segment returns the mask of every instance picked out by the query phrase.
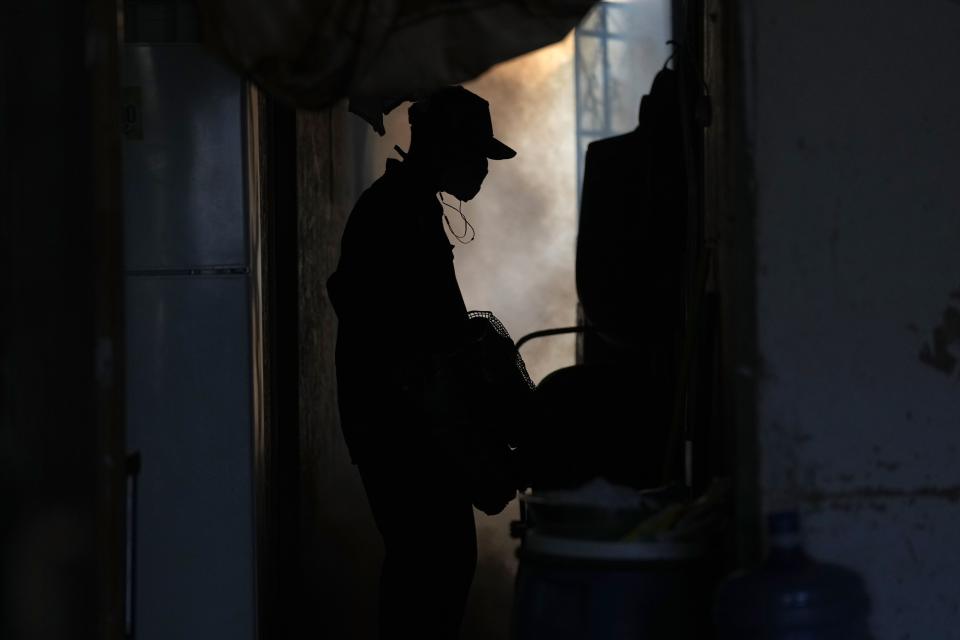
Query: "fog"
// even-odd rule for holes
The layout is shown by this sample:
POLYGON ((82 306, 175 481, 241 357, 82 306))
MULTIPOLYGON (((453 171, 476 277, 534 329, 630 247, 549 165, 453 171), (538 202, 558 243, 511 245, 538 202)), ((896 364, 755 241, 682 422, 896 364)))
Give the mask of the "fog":
MULTIPOLYGON (((562 42, 495 67, 479 78, 464 85, 490 102, 495 136, 518 151, 514 159, 490 162, 490 172, 477 198, 463 204, 463 212, 476 230, 476 240, 466 245, 454 242, 456 270, 468 308, 491 310, 501 319, 515 339, 530 331, 571 324, 575 321, 576 303, 574 268, 576 233, 576 139, 571 36, 562 42)), ((569 336, 536 340, 524 347, 523 355, 535 382, 551 371, 574 362, 574 339, 569 336)), ((381 138, 371 133, 368 170, 372 179, 382 174, 385 158, 398 156, 392 146, 409 147, 407 105, 402 105, 385 118, 387 135, 381 138)), ((448 210, 453 228, 459 232, 463 224, 455 212, 448 210)))

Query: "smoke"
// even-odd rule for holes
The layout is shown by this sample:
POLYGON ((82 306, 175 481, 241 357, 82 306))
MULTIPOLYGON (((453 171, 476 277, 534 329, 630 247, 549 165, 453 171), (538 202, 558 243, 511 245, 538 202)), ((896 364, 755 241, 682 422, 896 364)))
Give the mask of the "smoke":
MULTIPOLYGON (((477 230, 477 240, 465 246, 454 242, 456 271, 468 308, 494 311, 515 338, 531 331, 574 324, 576 312, 574 269, 576 233, 576 138, 572 59, 573 34, 559 43, 502 64, 465 86, 490 102, 495 135, 519 152, 514 159, 490 162, 490 172, 478 196, 463 205, 463 212, 477 230)), ((574 362, 574 338, 566 336, 536 340, 525 346, 523 355, 535 382, 556 369, 574 362)), ((383 172, 383 163, 397 145, 405 149, 410 144, 406 107, 401 106, 384 119, 388 135, 381 138, 372 134, 369 169, 371 180, 383 172)), ((455 228, 460 221, 455 215, 450 219, 455 228)))
MULTIPOLYGON (((490 102, 495 136, 518 151, 514 159, 490 162, 490 172, 479 195, 462 207, 464 213, 476 229, 477 239, 466 246, 454 243, 457 274, 468 308, 494 311, 515 338, 532 331, 575 324, 576 300, 574 272, 577 216, 575 100, 573 74, 573 33, 561 42, 497 66, 465 86, 490 102)), ((509 537, 509 521, 519 515, 513 503, 496 518, 477 513, 478 565, 464 627, 464 638, 507 638, 516 566, 515 550, 518 544, 509 537)), ((532 378, 537 382, 553 370, 575 363, 575 343, 572 335, 539 339, 525 345, 523 354, 532 378)), ((381 138, 371 133, 368 160, 369 182, 382 174, 385 158, 392 154, 394 144, 406 149, 410 140, 406 107, 401 106, 385 119, 387 135, 381 138)))
MULTIPOLYGON (((468 307, 489 309, 496 313, 516 338, 531 331, 575 324, 576 300, 574 272, 577 215, 575 97, 573 85, 573 38, 568 36, 563 42, 501 65, 465 86, 490 102, 495 135, 518 151, 512 160, 491 162, 490 174, 479 196, 469 204, 468 216, 478 231, 477 241, 455 251, 458 276, 468 307)), ((516 541, 509 539, 509 522, 518 516, 514 504, 493 519, 477 515, 479 559, 467 621, 468 636, 480 625, 475 637, 507 637, 509 617, 516 569, 516 541)), ((532 378, 538 382, 550 371, 573 364, 575 344, 572 335, 538 339, 525 345, 523 354, 532 378)))
MULTIPOLYGON (((574 269, 577 212, 576 191, 576 138, 572 59, 572 36, 560 43, 499 66, 466 87, 489 100, 496 135, 519 152, 515 159, 492 163, 486 185, 470 208, 480 238, 458 254, 458 272, 468 305, 490 309, 499 315, 515 338, 534 330, 574 324, 576 312, 574 269)), ((574 361, 574 344, 572 336, 532 341, 523 354, 534 380, 574 361)))

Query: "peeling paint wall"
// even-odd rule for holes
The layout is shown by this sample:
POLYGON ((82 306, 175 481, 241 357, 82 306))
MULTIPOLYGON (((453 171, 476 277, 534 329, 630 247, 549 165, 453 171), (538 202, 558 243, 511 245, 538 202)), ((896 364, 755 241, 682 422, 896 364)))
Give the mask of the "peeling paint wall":
POLYGON ((805 514, 809 547, 818 557, 856 568, 866 578, 874 606, 872 625, 878 639, 960 637, 960 551, 956 548, 960 533, 960 381, 956 360, 960 353, 960 186, 956 155, 960 143, 960 3, 944 0, 835 2, 814 0, 789 3, 744 2, 746 115, 756 179, 758 371, 761 483, 765 509, 799 503, 805 514))

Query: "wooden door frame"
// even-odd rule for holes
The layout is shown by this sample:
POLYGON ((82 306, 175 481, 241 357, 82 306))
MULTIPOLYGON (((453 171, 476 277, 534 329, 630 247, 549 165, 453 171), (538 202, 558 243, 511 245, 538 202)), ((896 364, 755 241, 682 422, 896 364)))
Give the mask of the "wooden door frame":
POLYGON ((299 306, 298 243, 297 228, 296 111, 250 84, 247 94, 247 150, 251 251, 251 310, 253 333, 254 409, 253 455, 256 608, 257 638, 267 639, 287 637, 296 632, 300 586, 299 565, 299 349, 298 336, 299 306))

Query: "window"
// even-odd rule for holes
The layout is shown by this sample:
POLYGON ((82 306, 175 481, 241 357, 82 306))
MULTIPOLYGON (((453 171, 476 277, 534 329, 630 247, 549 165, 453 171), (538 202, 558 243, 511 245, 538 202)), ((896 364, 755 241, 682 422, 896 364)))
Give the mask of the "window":
POLYGON ((595 140, 628 132, 637 126, 640 99, 649 89, 655 75, 670 55, 671 21, 670 1, 666 0, 632 0, 623 2, 607 1, 598 3, 576 30, 575 47, 576 121, 578 194, 583 172, 583 162, 588 144, 595 140))

